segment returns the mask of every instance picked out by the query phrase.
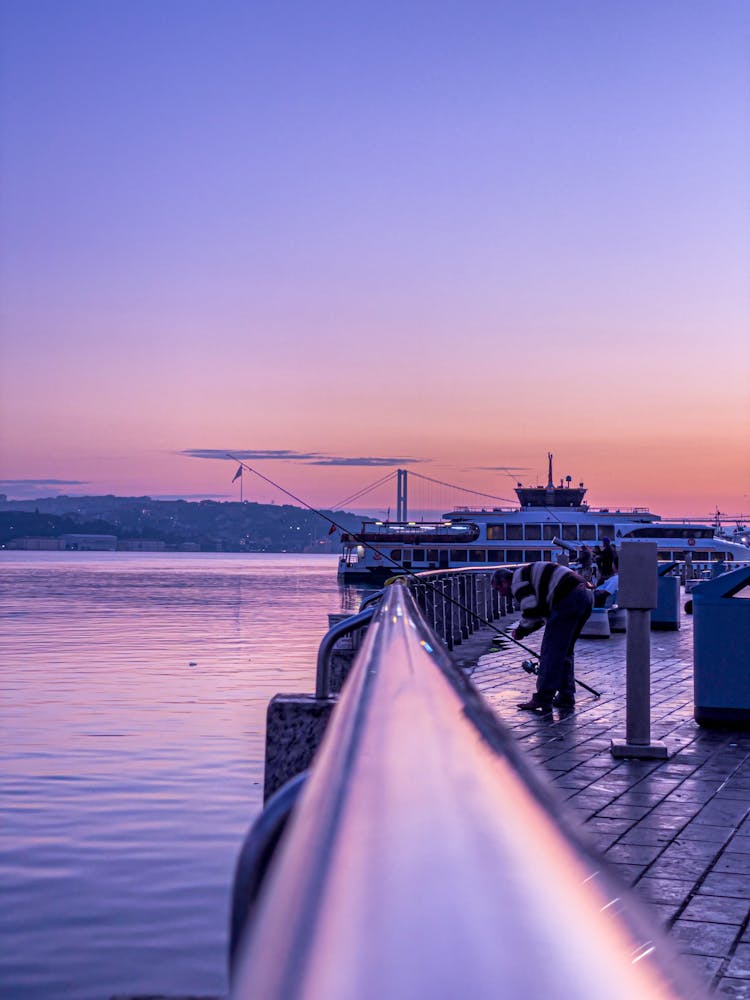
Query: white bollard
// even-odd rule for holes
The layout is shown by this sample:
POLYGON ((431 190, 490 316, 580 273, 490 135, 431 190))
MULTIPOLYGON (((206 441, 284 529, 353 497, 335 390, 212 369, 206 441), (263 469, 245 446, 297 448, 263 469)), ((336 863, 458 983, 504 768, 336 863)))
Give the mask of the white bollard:
POLYGON ((626 664, 626 739, 611 741, 611 754, 618 758, 665 759, 668 755, 666 745, 661 741, 651 741, 650 732, 650 611, 657 606, 657 544, 652 542, 623 542, 620 548, 618 605, 627 609, 626 664))

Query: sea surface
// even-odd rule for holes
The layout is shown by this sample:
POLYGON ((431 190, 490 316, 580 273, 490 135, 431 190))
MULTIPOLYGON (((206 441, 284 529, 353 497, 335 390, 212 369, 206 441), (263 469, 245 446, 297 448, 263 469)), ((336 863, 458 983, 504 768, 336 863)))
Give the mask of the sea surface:
POLYGON ((357 610, 362 593, 336 584, 336 556, 10 552, 0 552, 0 666, 0 996, 13 1000, 103 1000, 117 993, 218 994, 225 993, 228 910, 233 869, 240 844, 261 807, 266 705, 275 692, 313 692, 316 651, 331 612, 357 610))

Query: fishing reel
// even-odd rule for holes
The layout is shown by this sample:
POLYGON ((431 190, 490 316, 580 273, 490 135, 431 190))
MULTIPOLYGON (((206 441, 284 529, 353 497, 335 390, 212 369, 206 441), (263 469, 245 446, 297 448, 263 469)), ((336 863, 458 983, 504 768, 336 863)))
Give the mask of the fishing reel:
POLYGON ((536 661, 529 659, 525 659, 527 660, 522 661, 521 666, 524 671, 530 674, 534 674, 534 675, 538 673, 538 665, 536 661))

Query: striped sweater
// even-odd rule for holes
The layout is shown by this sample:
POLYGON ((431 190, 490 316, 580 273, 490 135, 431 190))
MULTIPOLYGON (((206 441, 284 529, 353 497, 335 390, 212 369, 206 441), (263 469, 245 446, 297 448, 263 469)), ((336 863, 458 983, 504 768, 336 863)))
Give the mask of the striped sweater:
POLYGON ((522 617, 518 624, 528 634, 541 627, 549 616, 553 606, 578 586, 585 583, 584 579, 576 573, 563 566, 548 562, 537 562, 522 566, 515 570, 511 583, 512 595, 520 606, 522 617))

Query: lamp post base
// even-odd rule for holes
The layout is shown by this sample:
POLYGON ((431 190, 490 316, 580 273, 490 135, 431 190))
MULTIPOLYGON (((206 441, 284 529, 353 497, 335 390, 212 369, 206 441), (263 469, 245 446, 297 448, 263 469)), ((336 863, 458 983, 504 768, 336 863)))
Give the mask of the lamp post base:
POLYGON ((629 743, 625 740, 616 739, 611 741, 610 750, 613 757, 618 758, 653 759, 668 759, 669 753, 666 744, 661 741, 655 741, 648 744, 639 744, 629 743))

